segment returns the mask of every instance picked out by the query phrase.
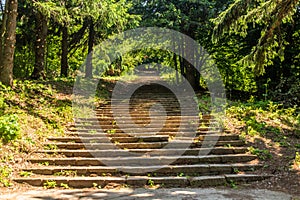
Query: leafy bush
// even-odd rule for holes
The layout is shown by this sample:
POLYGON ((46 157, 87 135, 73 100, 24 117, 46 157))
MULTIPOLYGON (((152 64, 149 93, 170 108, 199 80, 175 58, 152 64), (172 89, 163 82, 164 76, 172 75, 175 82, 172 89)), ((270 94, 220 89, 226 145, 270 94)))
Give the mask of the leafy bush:
POLYGON ((265 149, 262 150, 257 148, 251 147, 249 147, 249 152, 250 150, 251 154, 256 155, 262 160, 264 160, 271 159, 272 157, 272 155, 269 150, 265 149))
POLYGON ((0 139, 5 143, 6 143, 19 137, 20 129, 20 127, 18 123, 18 119, 16 115, 2 115, 4 116, 0 116, 0 139))
POLYGON ((6 166, 1 167, 0 165, 0 186, 8 187, 12 186, 12 183, 10 182, 9 177, 11 175, 12 171, 12 169, 6 166))

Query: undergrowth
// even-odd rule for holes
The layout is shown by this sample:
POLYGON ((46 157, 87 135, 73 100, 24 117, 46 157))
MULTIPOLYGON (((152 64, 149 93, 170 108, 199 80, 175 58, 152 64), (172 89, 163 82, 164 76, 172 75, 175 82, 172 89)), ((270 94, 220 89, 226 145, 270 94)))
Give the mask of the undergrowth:
POLYGON ((266 160, 275 161, 279 159, 287 159, 286 163, 282 163, 282 165, 286 164, 286 169, 292 163, 296 153, 300 148, 300 111, 298 107, 284 107, 282 104, 271 101, 255 101, 253 97, 246 102, 230 102, 226 111, 226 115, 227 117, 225 121, 226 128, 240 135, 241 138, 250 146, 249 151, 253 154, 257 155, 261 160, 266 160))
POLYGON ((18 170, 14 166, 18 163, 22 162, 27 155, 37 149, 42 149, 41 145, 48 136, 59 136, 63 135, 66 125, 72 121, 71 96, 73 81, 72 79, 57 79, 48 82, 30 81, 15 81, 13 88, 0 84, 0 170, 0 186, 11 186, 12 184, 10 180, 11 175, 18 170))

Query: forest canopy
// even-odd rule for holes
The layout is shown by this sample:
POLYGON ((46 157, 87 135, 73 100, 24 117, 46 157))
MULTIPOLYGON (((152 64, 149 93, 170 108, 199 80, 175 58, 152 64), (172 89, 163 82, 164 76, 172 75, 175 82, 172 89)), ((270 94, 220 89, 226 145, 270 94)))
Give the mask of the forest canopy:
MULTIPOLYGON (((114 34, 140 27, 161 27, 178 31, 194 39, 211 54, 222 76, 228 95, 233 98, 247 98, 254 95, 260 98, 267 98, 290 105, 298 105, 300 97, 299 87, 300 81, 300 8, 299 0, 238 0, 222 1, 162 0, 68 0, 59 1, 55 0, 7 0, 1 2, 1 16, 0 81, 6 85, 13 85, 13 79, 51 79, 59 77, 75 77, 78 69, 85 63, 85 76, 90 79, 97 74, 97 67, 92 59, 93 48, 114 34)), ((99 63, 107 69, 106 76, 118 76, 133 69, 137 66, 149 62, 167 63, 187 78, 195 90, 203 90, 207 89, 199 73, 184 59, 169 52, 159 51, 152 49, 142 49, 138 51, 123 55, 116 61, 112 63, 107 62, 99 63)))

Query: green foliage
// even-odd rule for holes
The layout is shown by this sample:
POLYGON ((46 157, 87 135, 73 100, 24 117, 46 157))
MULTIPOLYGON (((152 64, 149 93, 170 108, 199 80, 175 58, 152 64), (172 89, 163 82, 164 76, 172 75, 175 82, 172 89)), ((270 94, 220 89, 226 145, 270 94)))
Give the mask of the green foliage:
POLYGON ((2 115, 4 116, 0 116, 0 139, 5 143, 10 142, 8 141, 14 140, 20 136, 20 128, 17 115, 2 115))
POLYGON ((265 149, 263 150, 252 147, 250 147, 249 150, 252 154, 256 155, 262 160, 267 160, 272 158, 272 154, 269 152, 270 151, 265 149))
POLYGON ((17 45, 15 55, 14 64, 13 73, 16 78, 26 78, 30 76, 33 70, 34 63, 34 59, 32 59, 34 56, 34 54, 30 46, 23 46, 19 47, 17 43, 17 45))
POLYGON ((57 150, 57 148, 58 150, 57 145, 53 144, 48 144, 46 145, 45 145, 44 149, 47 150, 57 150))
POLYGON ((106 131, 108 132, 106 133, 111 134, 115 134, 116 133, 116 129, 111 129, 106 131))
POLYGON ((48 18, 52 18, 53 19, 57 22, 61 24, 67 24, 71 20, 67 10, 62 1, 33 1, 33 5, 36 10, 40 12, 48 18))
POLYGON ((62 170, 62 171, 54 173, 54 176, 77 176, 77 171, 71 170, 62 170))
POLYGON ((11 175, 12 171, 13 170, 9 167, 7 166, 3 166, 1 167, 0 165, 0 185, 3 185, 4 187, 8 187, 12 186, 12 182, 11 184, 9 177, 11 175))
MULTIPOLYGON (((21 125, 18 125, 17 120, 23 121, 22 125, 31 126, 37 125, 39 123, 43 123, 43 125, 40 124, 40 128, 48 129, 48 133, 54 130, 54 129, 63 131, 63 124, 72 120, 71 100, 62 100, 55 97, 60 92, 67 92, 64 90, 71 90, 71 85, 74 80, 57 80, 46 83, 42 83, 35 81, 15 81, 14 85, 14 89, 10 88, 0 89, 0 93, 3 94, 3 98, 0 98, 0 104, 3 104, 0 108, 0 115, 3 107, 6 108, 4 115, 0 118, 2 131, 0 134, 5 135, 11 135, 11 138, 16 138, 21 125), (28 120, 32 119, 32 117, 37 119, 32 125, 28 120), (4 128, 6 132, 2 132, 4 128), (11 126, 11 128, 7 127, 11 126)), ((26 134, 22 132, 22 136, 26 137, 26 134)), ((22 126, 21 129, 26 128, 22 126)))
POLYGON ((229 184, 231 188, 236 189, 238 188, 236 182, 233 180, 229 180, 229 184))
POLYGON ((300 156, 299 152, 296 152, 295 155, 294 163, 299 166, 300 166, 300 156))
POLYGON ((28 177, 32 175, 34 173, 27 171, 22 171, 18 174, 23 177, 28 177))
POLYGON ((69 189, 70 187, 69 188, 68 184, 61 183, 60 186, 64 188, 65 189, 69 189))
MULTIPOLYGON (((299 138, 300 118, 299 110, 297 107, 291 108, 286 108, 281 104, 270 101, 255 101, 252 97, 248 102, 244 103, 240 102, 231 103, 233 104, 228 108, 226 113, 228 119, 228 123, 224 123, 227 125, 230 124, 236 127, 239 127, 240 136, 244 141, 248 140, 254 143, 258 141, 267 139, 266 147, 270 146, 275 145, 279 147, 293 147, 292 142, 293 138, 299 138)), ((253 154, 257 155, 263 159, 270 159, 270 153, 265 150, 253 149, 253 148, 249 150, 251 150, 253 154)), ((297 145, 294 146, 297 148, 297 145)))
POLYGON ((56 181, 51 180, 47 180, 44 184, 44 188, 47 189, 49 189, 57 187, 57 185, 56 181))
POLYGON ((296 11, 296 5, 300 5, 298 0, 290 0, 278 2, 271 0, 258 2, 255 0, 236 0, 231 5, 214 20, 215 24, 213 40, 216 42, 221 36, 228 33, 231 34, 238 34, 245 38, 249 31, 249 25, 253 30, 257 26, 263 27, 260 32, 260 36, 256 45, 254 45, 250 53, 241 60, 246 66, 255 66, 255 70, 258 75, 264 73, 264 67, 273 64, 273 59, 278 56, 282 61, 284 58, 284 48, 286 44, 284 40, 282 40, 282 35, 280 31, 280 26, 284 23, 292 22, 292 17, 296 11))
POLYGON ((152 179, 148 179, 147 184, 148 186, 153 187, 155 186, 155 184, 153 180, 152 179))

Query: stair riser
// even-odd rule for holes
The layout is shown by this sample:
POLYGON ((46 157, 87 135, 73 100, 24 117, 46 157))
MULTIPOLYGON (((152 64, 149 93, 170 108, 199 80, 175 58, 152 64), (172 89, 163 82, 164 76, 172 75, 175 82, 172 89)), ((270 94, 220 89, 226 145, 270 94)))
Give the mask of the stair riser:
MULTIPOLYGON (((100 115, 99 117, 91 118, 78 118, 77 117, 76 122, 84 123, 104 121, 106 120, 111 122, 115 120, 113 116, 108 116, 100 115)), ((166 116, 166 119, 164 115, 161 119, 165 119, 169 121, 174 121, 174 123, 179 122, 179 123, 181 122, 191 120, 189 121, 195 120, 195 116, 166 116)), ((216 122, 216 120, 212 119, 200 119, 199 118, 200 122, 208 123, 212 122, 216 122)), ((121 119, 125 121, 130 121, 133 119, 129 118, 125 118, 125 117, 121 119)), ((138 119, 138 117, 136 117, 138 121, 143 119, 141 115, 138 119)), ((149 119, 149 116, 144 117, 147 119, 149 119)), ((158 118, 155 118, 159 120, 159 116, 155 116, 158 118)))
MULTIPOLYGON (((172 126, 177 125, 175 126, 182 125, 180 126, 193 125, 197 125, 197 124, 201 127, 210 127, 208 126, 217 127, 219 123, 213 122, 210 123, 198 121, 177 120, 179 121, 171 120, 166 120, 164 124, 164 125, 168 126, 172 126)), ((113 119, 112 121, 104 119, 99 119, 99 121, 83 122, 76 122, 74 126, 71 127, 91 126, 103 126, 108 125, 115 126, 113 119)), ((134 123, 142 126, 144 125, 148 125, 150 122, 149 118, 146 120, 139 119, 134 121, 134 123)), ((122 120, 122 124, 129 124, 133 122, 132 120, 122 120)), ((155 121, 151 123, 153 124, 151 125, 157 125, 159 124, 155 121)))
POLYGON ((263 167, 259 165, 255 166, 235 166, 225 165, 226 166, 219 165, 213 166, 205 165, 201 166, 197 166, 193 167, 193 166, 168 167, 156 169, 155 171, 150 169, 146 173, 144 168, 138 169, 137 168, 133 169, 129 167, 116 168, 114 169, 100 168, 100 167, 92 169, 88 168, 81 168, 81 169, 69 167, 53 169, 49 168, 37 169, 28 169, 24 171, 26 171, 41 175, 53 175, 65 172, 71 172, 79 176, 90 176, 94 175, 103 176, 113 176, 136 175, 147 176, 150 174, 153 176, 193 176, 214 175, 229 174, 233 174, 237 171, 242 172, 247 172, 251 171, 256 170, 263 167), (134 173, 130 173, 131 170, 134 170, 134 173))
POLYGON ((216 146, 216 147, 221 146, 225 146, 225 145, 237 147, 239 146, 243 146, 245 144, 241 141, 205 141, 205 143, 199 142, 195 143, 187 142, 188 143, 182 142, 178 143, 172 142, 168 143, 166 142, 160 143, 162 142, 150 143, 117 143, 113 144, 103 143, 99 144, 95 143, 50 143, 46 145, 51 146, 55 146, 60 149, 88 149, 93 150, 100 149, 107 150, 111 149, 115 149, 115 147, 126 149, 159 149, 163 148, 170 143, 169 147, 175 148, 179 148, 179 149, 188 147, 193 148, 208 148, 216 146))
POLYGON ((158 177, 137 177, 111 178, 107 177, 99 178, 88 178, 86 179, 82 178, 78 179, 62 178, 36 178, 38 179, 31 178, 27 179, 23 178, 13 180, 19 183, 26 183, 35 186, 44 186, 47 180, 55 181, 58 186, 63 183, 67 185, 72 188, 89 188, 94 187, 96 183, 98 187, 99 186, 104 187, 110 183, 114 183, 142 187, 146 185, 149 185, 150 181, 155 185, 157 184, 172 188, 177 187, 204 187, 222 185, 229 185, 233 182, 238 184, 247 182, 263 180, 270 177, 266 176, 244 176, 246 177, 238 176, 228 176, 218 175, 220 176, 208 177, 210 176, 196 177, 166 177, 162 178, 158 177))
POLYGON ((101 159, 103 160, 93 159, 62 159, 50 160, 52 159, 44 160, 46 159, 38 160, 40 159, 31 160, 29 159, 30 162, 35 163, 44 163, 46 162, 51 165, 70 166, 68 165, 75 166, 105 166, 108 162, 112 166, 120 166, 124 165, 135 166, 151 166, 155 161, 163 165, 171 163, 174 165, 197 164, 209 164, 214 163, 218 164, 223 163, 239 163, 248 162, 257 158, 252 156, 230 157, 219 157, 209 157, 189 158, 185 158, 181 157, 174 161, 174 158, 165 158, 161 160, 148 158, 132 159, 127 159, 127 161, 119 160, 109 160, 101 159))
POLYGON ((146 127, 144 128, 131 128, 125 129, 125 128, 121 130, 122 129, 118 129, 111 127, 113 128, 105 129, 100 128, 96 129, 84 129, 76 128, 68 130, 71 132, 76 132, 85 133, 83 132, 89 133, 93 133, 102 132, 114 134, 115 133, 127 133, 127 134, 131 133, 135 134, 142 133, 149 133, 153 134, 167 132, 173 132, 173 134, 179 133, 178 132, 178 131, 186 133, 191 133, 192 135, 196 133, 206 134, 221 133, 224 131, 220 130, 211 130, 203 129, 199 128, 198 130, 195 128, 183 128, 185 127, 177 128, 164 128, 166 127, 160 128, 155 128, 158 130, 151 130, 151 129, 146 127), (113 133, 110 132, 114 131, 113 132, 113 133))
POLYGON ((93 132, 89 130, 82 130, 79 132, 67 132, 66 135, 74 137, 78 136, 79 137, 137 137, 141 136, 158 135, 166 136, 183 137, 188 137, 203 136, 210 135, 223 134, 223 132, 217 131, 206 131, 188 132, 181 132, 180 134, 177 132, 164 131, 148 133, 142 132, 130 133, 126 133, 122 132, 118 133, 117 132, 112 134, 110 133, 106 133, 102 131, 98 130, 100 131, 93 132))
MULTIPOLYGON (((216 149, 212 148, 214 149, 199 149, 201 150, 193 149, 189 149, 187 150, 182 154, 182 151, 178 150, 170 149, 171 150, 166 149, 155 151, 132 150, 131 152, 142 155, 148 153, 146 152, 151 152, 151 155, 156 156, 175 156, 180 155, 180 154, 188 156, 207 155, 217 155, 238 154, 242 154, 247 152, 247 148, 226 148, 216 149)), ((127 153, 129 152, 112 150, 100 151, 94 150, 96 151, 88 150, 73 150, 75 151, 70 150, 62 151, 64 150, 59 150, 55 151, 40 151, 36 153, 61 154, 62 154, 68 157, 85 157, 89 158, 96 157, 104 157, 108 158, 113 156, 116 157, 122 157, 126 156, 128 157, 132 157, 135 155, 133 154, 129 154, 127 153)))
MULTIPOLYGON (((181 128, 181 130, 194 130, 196 129, 200 131, 220 130, 221 130, 221 127, 219 126, 206 126, 208 127, 201 126, 195 125, 197 124, 162 124, 164 125, 160 124, 151 124, 150 128, 161 128, 163 127, 163 130, 170 130, 168 129, 175 130, 181 128)), ((69 130, 73 131, 71 130, 82 129, 120 129, 118 125, 76 125, 75 128, 69 130)), ((133 126, 133 124, 128 124, 125 123, 121 126, 123 130, 127 130, 125 129, 131 130, 133 126)), ((137 128, 148 128, 149 130, 149 124, 134 124, 137 128)))
POLYGON ((101 137, 89 138, 56 138, 58 139, 52 138, 47 139, 51 141, 62 142, 68 142, 72 141, 76 143, 103 143, 108 142, 108 140, 111 142, 128 143, 147 142, 167 142, 169 138, 167 137, 148 138, 129 137, 126 138, 120 137, 107 138, 109 137, 109 135, 105 135, 101 137))
MULTIPOLYGON (((108 142, 108 140, 112 142, 127 143, 146 142, 166 142, 169 140, 169 136, 147 137, 138 136, 130 137, 125 137, 124 138, 125 134, 120 137, 120 135, 117 136, 117 137, 113 134, 98 134, 97 136, 86 138, 88 137, 74 137, 52 138, 48 138, 49 141, 64 142, 69 142, 71 141, 77 143, 103 143, 108 142)), ((226 141, 239 140, 239 137, 236 135, 231 135, 213 136, 207 135, 205 136, 201 135, 203 136, 189 137, 174 137, 174 139, 184 141, 186 140, 189 141, 193 138, 194 141, 201 141, 205 140, 210 141, 226 141)), ((125 135, 128 136, 130 135, 125 135)))

